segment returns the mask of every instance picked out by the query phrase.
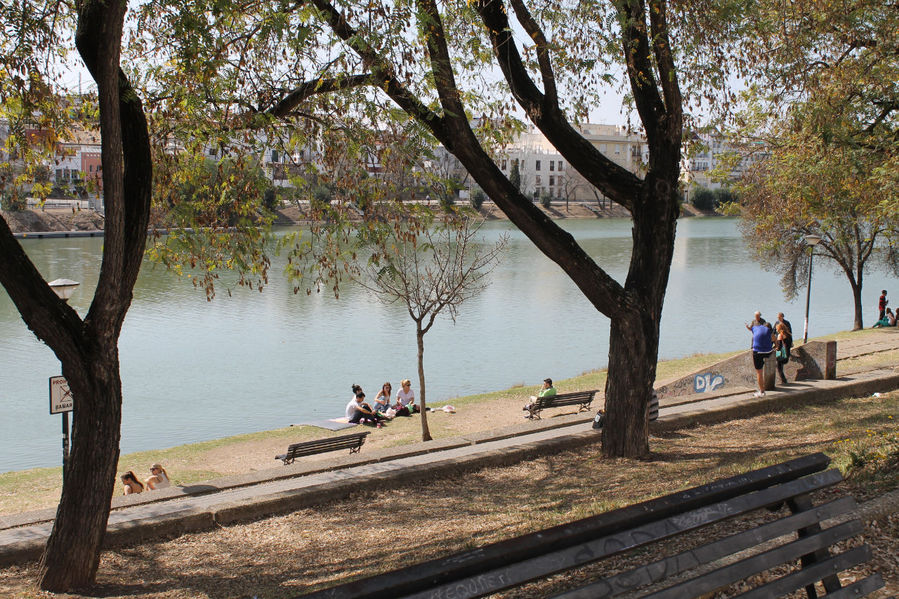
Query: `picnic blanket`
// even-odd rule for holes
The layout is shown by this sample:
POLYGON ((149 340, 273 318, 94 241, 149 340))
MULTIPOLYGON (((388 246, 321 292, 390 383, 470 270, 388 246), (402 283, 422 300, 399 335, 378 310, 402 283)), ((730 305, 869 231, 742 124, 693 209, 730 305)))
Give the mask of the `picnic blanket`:
POLYGON ((316 420, 312 420, 290 425, 293 426, 314 426, 334 431, 337 431, 357 426, 357 424, 348 422, 346 417, 340 417, 340 418, 316 420))

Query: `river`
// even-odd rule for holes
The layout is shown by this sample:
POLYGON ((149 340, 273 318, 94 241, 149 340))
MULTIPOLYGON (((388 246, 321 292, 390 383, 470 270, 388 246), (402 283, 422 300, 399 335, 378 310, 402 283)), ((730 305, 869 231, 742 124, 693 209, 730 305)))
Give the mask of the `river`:
MULTIPOLYGON (((328 294, 295 294, 281 275, 284 261, 274 260, 271 282, 262 293, 241 288, 219 293, 211 303, 187 280, 149 262, 143 266, 120 340, 123 399, 122 452, 160 448, 342 415, 353 383, 361 384, 372 397, 383 381, 410 378, 417 393, 415 325, 400 305, 385 305, 362 289, 344 287, 338 301, 328 294)), ((560 380, 607 364, 609 320, 596 311, 562 272, 507 222, 490 222, 483 229, 488 240, 508 231, 511 244, 487 291, 463 305, 458 320, 440 319, 425 337, 425 364, 430 405, 464 395, 521 385, 536 386, 547 376, 560 380)), ((743 325, 757 308, 769 319, 782 309, 801 337, 806 295, 789 302, 783 299, 776 274, 764 271, 751 260, 733 218, 681 218, 662 322, 660 360, 746 347, 749 336, 743 325)), ((48 414, 48 378, 61 372, 56 356, 28 331, 5 292, 0 287, 0 472, 60 464, 60 417, 48 414)), ((84 316, 99 274, 101 238, 22 240, 24 247, 47 280, 64 277, 82 282, 69 303, 84 316)), ((631 242, 629 220, 562 220, 562 225, 619 281, 626 274, 631 242)), ((817 259, 812 291, 810 337, 852 328, 853 305, 848 282, 817 259)), ((865 317, 871 320, 880 288, 897 288, 895 279, 871 272, 864 283, 865 317)))

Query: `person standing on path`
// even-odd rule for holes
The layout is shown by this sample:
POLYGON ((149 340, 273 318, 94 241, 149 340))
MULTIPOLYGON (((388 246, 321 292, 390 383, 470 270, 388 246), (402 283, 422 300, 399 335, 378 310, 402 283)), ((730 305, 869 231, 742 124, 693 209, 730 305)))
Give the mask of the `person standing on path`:
POLYGON ((879 315, 878 320, 883 320, 885 317, 885 313, 888 303, 888 299, 886 298, 887 290, 882 290, 882 294, 879 299, 878 310, 879 308, 879 315))
POLYGON ((781 311, 777 316, 777 323, 775 323, 775 329, 777 324, 784 324, 786 331, 786 337, 784 341, 787 351, 787 358, 791 357, 791 351, 793 344, 792 327, 790 322, 785 319, 784 315, 781 311))
POLYGON ((769 357, 773 351, 773 332, 771 327, 761 316, 761 312, 755 311, 753 323, 746 323, 746 327, 752 334, 752 342, 751 347, 753 359, 753 363, 756 370, 758 387, 759 390, 754 393, 754 397, 765 397, 765 390, 763 372, 765 359, 769 357))

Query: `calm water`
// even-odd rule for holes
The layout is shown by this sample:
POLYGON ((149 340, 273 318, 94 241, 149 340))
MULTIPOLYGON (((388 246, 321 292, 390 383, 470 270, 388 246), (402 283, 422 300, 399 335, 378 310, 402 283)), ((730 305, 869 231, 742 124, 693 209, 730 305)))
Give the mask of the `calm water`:
MULTIPOLYGON (((148 263, 142 270, 120 342, 124 399, 122 452, 159 448, 342 415, 352 383, 359 383, 373 396, 383 381, 410 378, 417 393, 414 324, 399 305, 383 305, 364 290, 346 288, 338 301, 327 295, 296 295, 280 275, 280 264, 263 294, 236 288, 230 297, 222 290, 211 304, 186 280, 148 263)), ((511 244, 487 291, 463 306, 459 321, 440 320, 424 339, 429 402, 433 405, 457 396, 523 384, 536 386, 545 376, 561 379, 607 365, 609 321, 590 305, 564 274, 508 223, 490 223, 485 231, 489 239, 510 231, 511 244)), ((757 308, 768 318, 783 310, 801 336, 805 295, 790 303, 783 301, 776 274, 764 272, 750 260, 734 219, 682 219, 678 226, 678 237, 662 323, 660 358, 667 359, 698 353, 730 351, 747 346, 748 334, 742 326, 757 308)), ((0 471, 60 464, 60 417, 48 414, 48 378, 61 372, 56 356, 27 330, 5 292, 0 287, 0 471)), ((23 240, 28 252, 48 281, 63 276, 83 283, 69 302, 84 316, 97 281, 102 239, 23 240)), ((620 281, 625 275, 630 250, 629 220, 583 220, 563 223, 587 250, 620 281)), ((852 328, 852 298, 846 279, 824 268, 817 260, 812 292, 811 337, 852 328)), ((896 280, 871 272, 865 281, 865 307, 875 307, 880 288, 897 289, 896 280)))

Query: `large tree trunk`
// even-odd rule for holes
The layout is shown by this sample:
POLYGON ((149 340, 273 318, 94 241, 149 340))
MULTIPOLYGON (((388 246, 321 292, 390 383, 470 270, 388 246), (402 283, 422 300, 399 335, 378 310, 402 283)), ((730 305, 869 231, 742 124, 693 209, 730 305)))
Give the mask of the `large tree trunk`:
POLYGON ((64 368, 64 374, 76 399, 72 434, 73 448, 64 477, 63 491, 53 530, 40 564, 40 587, 46 590, 65 591, 84 588, 93 583, 99 563, 99 552, 106 529, 119 454, 121 411, 121 390, 117 350, 114 342, 110 348, 95 348, 84 356, 84 368, 64 368))
POLYGON ((854 277, 848 276, 852 291, 854 303, 854 321, 853 330, 861 330, 863 327, 863 313, 862 290, 862 281, 863 273, 860 267, 856 280, 852 278, 854 277))
POLYGON ((0 278, 30 329, 53 349, 73 392, 74 406, 73 442, 57 515, 39 568, 39 587, 61 593, 93 584, 106 527, 118 459, 122 400, 117 343, 140 268, 145 247, 151 195, 152 169, 148 130, 141 102, 119 66, 121 36, 127 3, 86 0, 80 3, 75 45, 97 84, 102 146, 102 171, 106 221, 102 266, 91 307, 84 320, 53 294, 6 228, 0 226, 0 242, 10 260, 0 261, 0 278))
POLYGON ((627 299, 611 321, 609 361, 602 446, 604 455, 611 457, 638 457, 648 454, 648 407, 655 379, 662 307, 673 253, 678 207, 672 196, 677 193, 677 164, 661 165, 673 183, 649 174, 634 206, 633 251, 625 289, 627 299))
POLYGON ((424 331, 422 330, 421 323, 417 321, 417 354, 418 372, 420 387, 420 396, 419 400, 421 421, 422 441, 428 441, 432 440, 428 425, 426 401, 426 386, 423 361, 424 347, 424 331))

